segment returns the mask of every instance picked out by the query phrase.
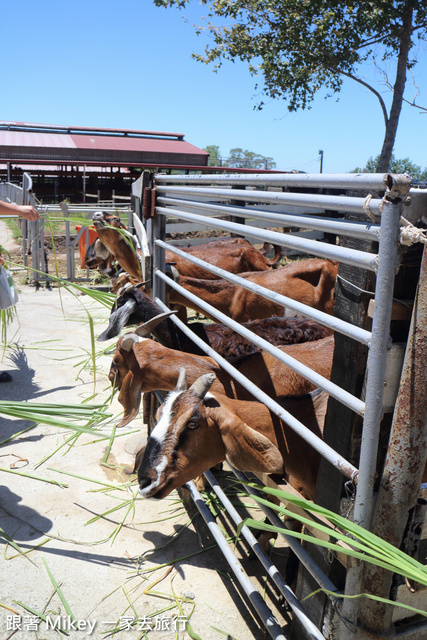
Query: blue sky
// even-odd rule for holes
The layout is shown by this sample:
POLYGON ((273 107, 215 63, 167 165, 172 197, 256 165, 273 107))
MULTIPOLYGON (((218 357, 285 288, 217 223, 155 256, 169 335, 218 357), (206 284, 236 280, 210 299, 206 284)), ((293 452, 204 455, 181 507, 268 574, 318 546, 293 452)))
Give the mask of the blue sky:
MULTIPOLYGON (((206 11, 195 2, 185 11, 156 8, 150 0, 75 0, 71 2, 19 0, 15 2, 0 0, 2 31, 0 42, 1 70, 0 119, 50 124, 155 130, 184 133, 187 141, 200 148, 211 144, 220 146, 221 155, 226 156, 231 148, 239 147, 273 158, 280 170, 296 169, 314 173, 319 171, 319 149, 324 151, 324 173, 346 172, 365 164, 368 158, 380 152, 384 130, 382 113, 375 97, 365 89, 350 81, 346 82, 337 100, 318 97, 310 110, 289 114, 284 101, 267 101, 263 111, 253 110, 261 96, 255 94, 255 81, 243 63, 227 63, 216 73, 208 66, 191 59, 191 52, 203 52, 207 36, 197 37, 193 26, 206 11)), ((427 112, 423 115, 416 109, 404 105, 395 148, 396 157, 408 157, 423 168, 427 166, 427 112)), ((420 51, 420 62, 416 69, 420 105, 427 106, 427 52, 420 51)))

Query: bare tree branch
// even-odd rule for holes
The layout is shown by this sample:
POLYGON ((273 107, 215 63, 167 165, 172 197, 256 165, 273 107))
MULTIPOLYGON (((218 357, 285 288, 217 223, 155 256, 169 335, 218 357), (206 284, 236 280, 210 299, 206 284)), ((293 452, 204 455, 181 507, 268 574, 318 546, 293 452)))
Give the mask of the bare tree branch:
POLYGON ((380 103, 381 108, 383 112, 384 122, 386 127, 388 123, 388 114, 386 106, 381 94, 370 85, 368 83, 348 72, 343 71, 339 69, 330 69, 336 71, 341 74, 357 82, 368 89, 370 91, 376 96, 380 103))

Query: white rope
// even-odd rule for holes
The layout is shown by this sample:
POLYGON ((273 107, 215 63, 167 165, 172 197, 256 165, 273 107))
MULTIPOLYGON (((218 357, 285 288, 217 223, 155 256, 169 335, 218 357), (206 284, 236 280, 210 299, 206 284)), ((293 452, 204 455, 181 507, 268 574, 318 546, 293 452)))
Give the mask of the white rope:
POLYGON ((365 199, 363 205, 363 209, 366 214, 372 221, 377 222, 379 221, 380 217, 380 216, 374 213, 370 210, 370 201, 372 200, 373 196, 370 194, 368 194, 365 199))
POLYGON ((416 227, 406 219, 402 215, 400 219, 401 224, 400 239, 400 244, 407 246, 411 246, 416 243, 420 242, 427 245, 427 238, 426 231, 422 229, 416 227))

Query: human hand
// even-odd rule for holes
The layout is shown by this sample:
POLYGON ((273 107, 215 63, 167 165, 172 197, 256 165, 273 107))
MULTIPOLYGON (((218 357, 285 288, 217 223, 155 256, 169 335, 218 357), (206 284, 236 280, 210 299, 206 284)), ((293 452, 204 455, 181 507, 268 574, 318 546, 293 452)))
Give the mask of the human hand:
POLYGON ((30 221, 34 221, 35 220, 40 219, 40 215, 34 207, 30 205, 19 205, 19 215, 20 215, 24 218, 30 221))

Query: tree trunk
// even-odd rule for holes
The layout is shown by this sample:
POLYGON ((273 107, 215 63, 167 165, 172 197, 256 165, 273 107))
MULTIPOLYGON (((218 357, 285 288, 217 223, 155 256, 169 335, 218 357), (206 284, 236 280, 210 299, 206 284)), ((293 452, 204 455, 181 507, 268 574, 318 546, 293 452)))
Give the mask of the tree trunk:
POLYGON ((413 9, 413 5, 412 0, 407 0, 403 9, 401 33, 399 52, 397 64, 396 77, 393 93, 393 98, 390 113, 386 127, 385 136, 377 170, 379 173, 388 172, 390 161, 393 150, 403 100, 403 96, 406 82, 406 75, 407 65, 411 44, 413 9))

